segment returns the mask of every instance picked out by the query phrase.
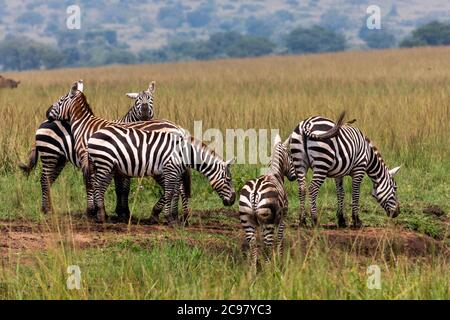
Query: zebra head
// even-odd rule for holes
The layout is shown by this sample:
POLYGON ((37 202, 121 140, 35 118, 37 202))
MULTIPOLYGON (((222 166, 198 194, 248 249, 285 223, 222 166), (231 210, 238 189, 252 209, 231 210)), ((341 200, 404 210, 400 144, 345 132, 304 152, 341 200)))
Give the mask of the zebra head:
POLYGON ((215 176, 211 180, 211 185, 216 192, 222 200, 225 206, 229 206, 233 205, 235 201, 236 195, 234 188, 233 188, 231 172, 230 168, 234 161, 233 159, 228 161, 222 161, 216 164, 218 165, 215 176))
POLYGON ((49 121, 60 120, 69 120, 70 116, 70 112, 75 102, 82 96, 84 97, 83 92, 83 80, 76 81, 78 82, 73 83, 68 93, 60 98, 60 99, 50 106, 46 113, 46 116, 49 121))
POLYGON ((278 174, 282 177, 286 176, 289 181, 293 181, 297 179, 297 177, 290 152, 289 151, 290 137, 284 142, 281 141, 281 137, 277 134, 274 141, 274 145, 270 162, 269 166, 270 166, 271 170, 278 174))
POLYGON ((136 120, 141 121, 146 121, 151 120, 154 116, 153 96, 155 89, 156 85, 154 80, 149 84, 149 88, 147 90, 137 93, 128 93, 126 94, 129 98, 134 99, 134 104, 133 108, 135 115, 136 120))
POLYGON ((388 171, 388 172, 384 179, 382 179, 379 183, 375 184, 372 191, 372 195, 383 208, 386 212, 388 216, 393 218, 397 217, 400 212, 400 204, 397 197, 397 187, 396 183, 394 179, 394 175, 399 171, 400 166, 388 171))

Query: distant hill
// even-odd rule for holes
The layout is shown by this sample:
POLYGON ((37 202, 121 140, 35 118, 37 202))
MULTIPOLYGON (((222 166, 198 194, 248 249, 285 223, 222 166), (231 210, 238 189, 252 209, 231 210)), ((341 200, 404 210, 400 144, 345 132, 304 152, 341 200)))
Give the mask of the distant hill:
MULTIPOLYGON (((375 2, 370 0, 278 0, 254 1, 220 0, 168 0, 131 0, 127 1, 89 0, 70 1, 52 0, 32 0, 12 1, 0 0, 0 40, 8 35, 17 35, 26 36, 37 41, 56 44, 58 39, 66 32, 67 5, 78 4, 81 8, 81 19, 82 32, 89 32, 101 30, 116 30, 117 40, 134 53, 146 48, 154 49, 176 40, 180 41, 205 39, 213 33, 224 31, 235 31, 249 35, 266 37, 276 43, 282 43, 285 35, 295 27, 318 25, 341 32, 345 35, 350 46, 356 48, 363 47, 364 43, 359 37, 359 31, 367 17, 366 8, 375 2)), ((417 26, 433 20, 450 21, 450 0, 431 0, 427 1, 415 0, 380 0, 375 3, 381 7, 382 27, 392 33, 397 39, 401 39, 417 26)))

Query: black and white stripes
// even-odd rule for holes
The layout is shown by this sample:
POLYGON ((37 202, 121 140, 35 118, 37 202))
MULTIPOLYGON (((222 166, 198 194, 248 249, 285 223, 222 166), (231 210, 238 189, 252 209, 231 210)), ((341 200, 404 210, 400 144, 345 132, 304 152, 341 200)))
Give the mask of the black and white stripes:
POLYGON ((284 188, 284 175, 291 181, 295 180, 296 176, 291 157, 288 151, 288 141, 282 144, 280 136, 276 135, 275 142, 267 174, 256 179, 250 180, 244 185, 240 193, 239 204, 239 208, 240 220, 246 234, 246 239, 250 247, 251 263, 253 267, 256 267, 257 259, 257 245, 256 230, 259 225, 262 230, 266 251, 266 260, 268 260, 274 240, 274 235, 276 227, 278 226, 277 235, 278 246, 281 254, 283 250, 284 219, 287 214, 288 206, 288 200, 286 192, 284 188))
POLYGON ((318 223, 316 199, 319 189, 326 177, 331 177, 336 179, 338 202, 337 218, 339 227, 346 225, 343 209, 344 192, 342 178, 348 175, 352 177, 352 213, 353 225, 357 227, 362 226, 358 215, 360 186, 365 173, 371 178, 374 188, 372 194, 388 215, 394 217, 399 214, 400 208, 396 192, 397 187, 393 177, 398 171, 399 167, 389 170, 378 152, 371 142, 364 136, 360 130, 348 124, 343 124, 344 112, 336 124, 331 120, 319 116, 311 117, 299 123, 291 135, 291 148, 294 164, 298 178, 300 203, 300 224, 305 224, 306 171, 310 168, 314 171, 309 190, 311 201, 311 216, 314 224, 318 223))
POLYGON ((84 168, 85 176, 94 176, 94 185, 96 192, 96 204, 99 209, 98 220, 103 221, 105 216, 104 195, 114 172, 131 177, 140 177, 156 175, 162 175, 164 179, 164 214, 168 220, 173 219, 169 214, 173 205, 174 195, 179 186, 181 176, 189 167, 198 171, 208 178, 212 187, 216 191, 223 201, 224 205, 228 206, 233 204, 235 200, 235 192, 232 185, 230 168, 231 162, 225 162, 204 144, 190 137, 185 137, 178 134, 154 131, 150 132, 131 126, 110 125, 94 133, 88 141, 89 164, 84 168))
MULTIPOLYGON (((114 122, 99 118, 94 116, 85 96, 82 91, 83 86, 81 80, 72 85, 69 93, 62 97, 47 110, 47 118, 51 121, 64 121, 68 123, 74 138, 75 144, 74 148, 78 165, 87 164, 87 142, 92 133, 97 131, 101 128, 114 123, 114 122)), ((165 120, 157 120, 153 121, 143 121, 130 124, 121 124, 124 126, 129 125, 133 125, 144 130, 150 131, 154 130, 171 131, 184 134, 183 129, 165 120)), ((87 213, 91 216, 96 216, 97 212, 94 201, 94 191, 89 177, 85 177, 87 196, 87 213)), ((127 199, 123 197, 120 201, 118 199, 119 214, 128 215, 129 213, 127 199)), ((129 182, 119 189, 127 195, 129 190, 129 182)), ((183 208, 187 207, 186 198, 183 202, 183 208)), ((188 196, 187 192, 181 192, 182 196, 188 196)), ((184 185, 188 182, 188 179, 183 179, 184 185)), ((164 180, 161 178, 156 181, 164 180)))
MULTIPOLYGON (((50 187, 56 180, 68 161, 79 168, 80 164, 75 151, 75 138, 71 131, 70 123, 63 121, 44 121, 37 130, 35 136, 35 143, 29 154, 29 159, 27 164, 20 164, 20 167, 27 175, 33 170, 40 156, 42 167, 41 178, 42 200, 41 210, 45 213, 51 212, 51 198, 50 187)), ((152 119, 154 114, 153 99, 152 95, 155 89, 155 83, 151 81, 148 90, 138 93, 129 93, 126 95, 134 99, 134 103, 125 116, 113 122, 124 123, 142 121, 146 121, 152 119)), ((116 191, 128 187, 126 186, 119 186, 117 183, 129 184, 129 182, 120 180, 116 180, 116 191)), ((76 87, 82 91, 81 81, 76 87)), ((118 207, 118 212, 122 209, 118 207)))

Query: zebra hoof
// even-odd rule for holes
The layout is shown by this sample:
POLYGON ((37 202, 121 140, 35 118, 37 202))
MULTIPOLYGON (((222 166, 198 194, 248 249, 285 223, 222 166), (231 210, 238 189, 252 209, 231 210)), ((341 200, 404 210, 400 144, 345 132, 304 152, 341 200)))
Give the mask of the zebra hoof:
POLYGON ((154 207, 152 210, 152 217, 154 216, 158 217, 162 211, 162 209, 159 209, 154 207))
POLYGON ((47 214, 51 213, 52 209, 51 211, 51 208, 45 207, 41 207, 41 212, 45 214, 47 214))
POLYGON ((343 218, 339 218, 338 221, 338 228, 346 228, 347 226, 346 220, 343 218))
POLYGON ((185 227, 189 226, 190 224, 188 219, 187 218, 183 218, 179 220, 181 225, 185 227))
POLYGON ((130 217, 130 211, 127 209, 116 209, 116 214, 119 220, 128 220, 130 217))
POLYGON ((178 224, 178 221, 174 219, 171 217, 167 217, 165 220, 164 224, 170 226, 174 226, 178 224))
POLYGON ((117 217, 117 221, 120 222, 124 223, 128 223, 130 219, 130 218, 129 214, 128 216, 124 215, 118 215, 117 217))
POLYGON ((353 221, 352 227, 356 229, 360 229, 364 226, 363 225, 362 221, 358 219, 359 220, 353 221))
POLYGON ((149 223, 150 225, 159 224, 159 220, 158 216, 156 216, 152 215, 149 220, 149 223))
POLYGON ((315 228, 320 226, 319 223, 319 222, 317 217, 313 217, 312 220, 312 227, 315 228))
POLYGON ((300 218, 298 225, 301 229, 301 227, 306 227, 307 225, 306 219, 303 217, 304 218, 300 218))
POLYGON ((90 218, 97 217, 98 213, 98 208, 93 207, 95 208, 87 208, 86 213, 86 215, 90 218))

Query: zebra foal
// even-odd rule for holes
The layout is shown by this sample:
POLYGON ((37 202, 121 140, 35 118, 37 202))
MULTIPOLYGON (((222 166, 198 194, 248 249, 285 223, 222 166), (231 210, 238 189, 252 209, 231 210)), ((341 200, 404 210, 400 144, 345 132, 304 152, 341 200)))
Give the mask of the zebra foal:
POLYGON ((261 227, 263 235, 266 252, 266 259, 267 261, 273 245, 275 229, 278 225, 277 236, 277 240, 280 253, 282 255, 283 248, 284 218, 287 213, 288 207, 288 200, 286 192, 284 188, 284 179, 285 175, 290 181, 296 180, 296 176, 291 157, 288 150, 288 142, 282 143, 280 136, 278 134, 275 138, 275 143, 269 165, 269 170, 266 174, 256 179, 250 180, 241 189, 239 201, 239 211, 241 224, 245 231, 245 236, 250 248, 251 265, 256 268, 257 260, 257 249, 256 228, 261 227))
POLYGON ((397 186, 393 176, 398 172, 400 167, 389 170, 375 146, 360 130, 343 121, 345 113, 343 111, 336 124, 329 119, 318 116, 311 117, 299 123, 290 136, 290 144, 294 165, 297 175, 299 187, 300 209, 299 215, 300 225, 304 225, 306 221, 305 213, 306 179, 307 170, 311 168, 313 172, 312 180, 309 187, 312 223, 318 225, 317 208, 317 197, 319 189, 326 177, 335 178, 338 204, 337 217, 339 227, 347 227, 343 209, 344 196, 343 181, 343 176, 352 176, 352 222, 354 227, 361 227, 362 223, 358 214, 359 208, 360 186, 365 174, 372 180, 373 186, 372 195, 390 217, 396 217, 400 212, 400 206, 397 196, 397 186))

